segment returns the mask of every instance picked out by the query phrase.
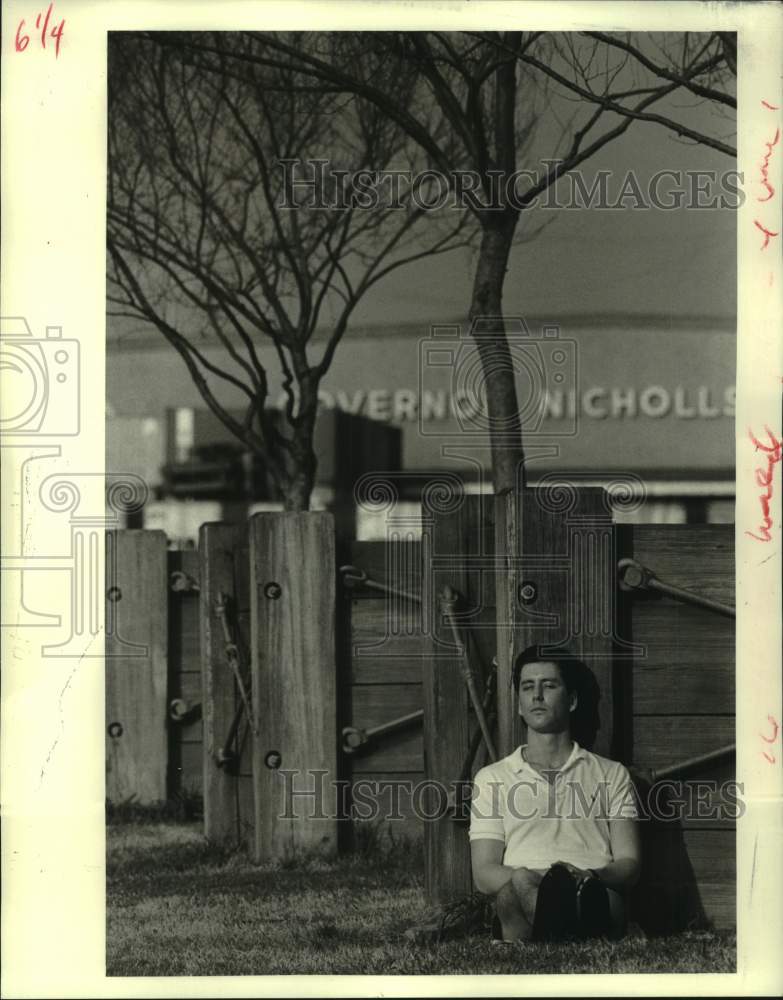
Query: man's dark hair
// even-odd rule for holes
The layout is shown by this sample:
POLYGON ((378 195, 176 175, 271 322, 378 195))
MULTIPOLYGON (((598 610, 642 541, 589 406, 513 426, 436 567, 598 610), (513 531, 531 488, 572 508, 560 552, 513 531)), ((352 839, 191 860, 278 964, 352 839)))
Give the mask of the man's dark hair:
POLYGON ((519 654, 513 666, 512 677, 514 689, 518 693, 522 668, 526 665, 533 663, 552 663, 558 666, 562 680, 569 694, 578 693, 580 685, 580 678, 587 667, 568 650, 553 654, 548 654, 543 652, 544 647, 537 645, 529 647, 519 654))
POLYGON ((589 749, 593 745, 597 731, 600 726, 598 706, 600 698, 600 690, 594 674, 586 664, 575 656, 572 651, 565 649, 550 653, 545 652, 546 647, 535 645, 529 647, 519 654, 513 665, 512 679, 515 692, 518 696, 522 668, 529 663, 552 663, 558 666, 563 683, 570 695, 577 694, 577 706, 571 718, 571 734, 581 745, 589 749))

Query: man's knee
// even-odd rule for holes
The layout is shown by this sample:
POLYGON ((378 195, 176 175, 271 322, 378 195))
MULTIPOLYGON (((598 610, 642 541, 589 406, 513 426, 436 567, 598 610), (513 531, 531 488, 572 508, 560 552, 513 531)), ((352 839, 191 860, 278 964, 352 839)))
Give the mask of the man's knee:
POLYGON ((541 878, 540 874, 523 867, 515 870, 512 874, 510 884, 519 900, 528 903, 536 897, 541 878))
POLYGON ((526 868, 522 867, 514 870, 511 877, 511 883, 515 889, 526 889, 530 887, 535 887, 540 880, 540 876, 536 873, 526 868))
POLYGON ((521 867, 513 872, 511 878, 499 891, 496 897, 496 912, 501 921, 513 919, 521 913, 529 917, 530 912, 534 910, 540 878, 540 874, 521 867))

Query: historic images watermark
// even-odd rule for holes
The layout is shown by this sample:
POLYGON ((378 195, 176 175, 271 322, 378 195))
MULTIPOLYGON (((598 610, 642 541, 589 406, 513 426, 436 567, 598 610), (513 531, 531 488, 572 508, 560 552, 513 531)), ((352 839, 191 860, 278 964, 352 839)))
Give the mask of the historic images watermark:
MULTIPOLYGON (((470 325, 435 324, 418 344, 418 384, 411 404, 421 438, 435 439, 442 458, 470 468, 473 478, 461 471, 440 470, 421 488, 415 513, 403 497, 416 489, 416 473, 379 471, 365 474, 355 483, 354 498, 358 512, 384 523, 389 556, 384 572, 366 584, 350 566, 344 582, 357 586, 367 585, 385 596, 385 635, 372 637, 372 655, 409 658, 423 655, 416 643, 422 635, 434 636, 436 652, 450 657, 455 651, 453 635, 440 629, 437 598, 454 573, 453 552, 439 552, 433 531, 438 518, 462 509, 469 493, 489 492, 485 451, 490 440, 515 442, 521 428, 527 461, 558 456, 563 442, 578 436, 583 412, 575 402, 580 390, 579 344, 553 322, 534 326, 518 315, 505 317, 477 316, 470 325), (512 373, 517 390, 517 412, 500 417, 489 413, 486 367, 478 344, 502 338, 504 349, 501 362, 512 373), (420 539, 429 554, 425 574, 407 556, 405 543, 420 539), (435 406, 441 419, 430 419, 435 406)), ((560 574, 580 590, 576 604, 589 612, 596 634, 613 640, 618 650, 643 657, 647 651, 616 633, 614 570, 618 557, 611 519, 615 513, 627 515, 645 504, 647 489, 637 474, 597 471, 590 473, 543 473, 533 497, 542 510, 574 522, 573 541, 563 559, 548 558, 542 572, 560 574), (604 506, 588 522, 578 508, 578 486, 601 484, 604 506)), ((508 556, 484 550, 463 558, 461 567, 476 583, 476 594, 493 593, 493 578, 509 569, 508 556)), ((566 644, 576 638, 580 626, 570 609, 558 617, 559 638, 566 644)), ((482 607, 466 609, 475 623, 482 607)), ((370 648, 357 644, 357 653, 370 648)))
POLYGON ((451 813, 483 820, 502 819, 504 813, 517 820, 537 819, 559 821, 632 819, 670 823, 693 821, 718 823, 737 820, 745 814, 744 784, 733 780, 720 781, 711 779, 681 781, 663 779, 644 786, 641 782, 621 795, 608 783, 599 783, 589 797, 580 783, 560 778, 550 784, 523 779, 510 786, 500 783, 488 783, 480 800, 472 801, 473 782, 456 780, 447 784, 431 779, 360 778, 351 782, 328 780, 328 771, 320 769, 279 769, 281 779, 278 818, 286 820, 346 820, 371 822, 404 821, 412 816, 423 822, 436 822, 451 813))
MULTIPOLYGON (((429 635, 435 642, 426 655, 454 656, 460 652, 449 629, 443 627, 440 606, 443 587, 454 578, 455 553, 438 549, 434 528, 438 517, 459 511, 467 501, 471 484, 456 472, 441 471, 427 482, 413 511, 403 499, 406 483, 415 484, 419 479, 415 473, 376 472, 363 475, 356 483, 354 496, 357 510, 381 520, 385 531, 386 561, 370 578, 356 566, 341 566, 344 586, 369 589, 383 600, 383 632, 353 642, 354 654, 408 660, 426 656, 420 640, 429 635), (410 544, 420 542, 429 554, 423 573, 419 551, 410 544)), ((575 602, 544 621, 552 646, 574 644, 587 619, 593 634, 612 641, 617 656, 647 657, 647 645, 631 642, 618 623, 615 577, 620 554, 611 519, 619 513, 626 515, 640 508, 648 498, 645 481, 633 473, 601 472, 590 473, 545 473, 530 498, 543 512, 560 516, 573 528, 567 553, 536 563, 538 572, 570 584, 575 602), (587 517, 579 506, 579 488, 598 483, 603 487, 602 508, 587 517)), ((476 628, 496 628, 480 621, 481 595, 493 595, 496 576, 524 566, 530 570, 534 560, 483 550, 459 557, 461 569, 473 580, 474 602, 462 609, 476 628)), ((519 601, 525 606, 524 588, 520 588, 519 601)))
MULTIPOLYGON (((40 647, 43 657, 80 657, 105 655, 95 640, 101 633, 102 567, 105 550, 115 551, 113 530, 121 527, 123 515, 139 511, 149 495, 147 484, 134 474, 105 475, 91 471, 58 471, 65 443, 79 436, 81 424, 81 361, 79 340, 64 337, 62 326, 47 326, 43 337, 34 333, 24 316, 0 317, 0 369, 3 373, 3 411, 0 420, 0 450, 7 466, 3 482, 3 510, 18 509, 18 528, 0 559, 0 571, 7 598, 1 627, 57 629, 59 633, 40 647), (52 604, 51 590, 55 590, 56 614, 52 604), (53 579, 64 585, 51 587, 53 579)), ((117 634, 115 610, 108 612, 104 634, 113 636, 123 651, 106 655, 147 656, 146 645, 127 642, 117 634)), ((109 558, 111 574, 116 576, 116 559, 109 558)), ((108 598, 118 589, 109 584, 108 598)))
POLYGON ((47 326, 44 337, 35 337, 25 317, 0 317, 0 356, 7 381, 5 385, 7 393, 0 422, 0 436, 4 441, 13 438, 76 436, 79 432, 80 364, 78 340, 63 338, 61 326, 47 326))
MULTIPOLYGON (((562 418, 555 427, 543 428, 544 419, 569 395, 573 395, 579 385, 578 346, 575 340, 562 336, 559 325, 548 324, 532 332, 522 316, 504 317, 502 329, 497 333, 498 317, 484 316, 474 318, 469 329, 458 325, 436 325, 431 328, 430 336, 419 342, 419 397, 423 398, 428 389, 434 391, 446 380, 459 436, 485 438, 491 433, 496 440, 507 435, 515 441, 518 433, 517 422, 526 436, 544 434, 548 437, 571 437, 578 433, 578 413, 561 404, 559 412, 562 418), (482 361, 478 341, 501 337, 508 348, 508 362, 519 387, 519 403, 517 413, 506 423, 489 415, 486 392, 487 369, 482 361)), ((422 436, 434 435, 443 436, 443 428, 433 428, 420 411, 419 432, 422 436)))
POLYGON ((562 160, 542 159, 540 169, 511 171, 489 170, 483 175, 471 170, 456 170, 447 174, 436 170, 346 170, 333 166, 328 159, 280 159, 279 164, 283 181, 279 204, 283 209, 374 210, 381 208, 421 210, 464 209, 483 212, 530 209, 617 210, 739 209, 745 200, 743 172, 735 171, 663 169, 642 180, 633 169, 620 174, 610 170, 599 170, 587 177, 577 170, 568 171, 533 198, 530 194, 547 177, 556 175, 562 160))

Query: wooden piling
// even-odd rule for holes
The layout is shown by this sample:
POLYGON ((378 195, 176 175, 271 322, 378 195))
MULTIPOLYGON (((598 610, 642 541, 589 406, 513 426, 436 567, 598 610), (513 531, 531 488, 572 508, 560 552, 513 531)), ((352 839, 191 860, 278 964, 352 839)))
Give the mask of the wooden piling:
POLYGON ((251 612, 253 710, 258 730, 253 756, 255 803, 255 857, 259 861, 287 858, 312 851, 329 854, 337 851, 337 815, 333 784, 337 777, 337 738, 335 620, 335 533, 333 516, 324 512, 259 513, 250 520, 251 612))
POLYGON ((613 705, 612 658, 616 619, 616 558, 612 519, 602 488, 576 487, 564 484, 546 488, 503 493, 497 497, 496 551, 498 558, 497 594, 498 700, 500 755, 508 754, 525 739, 512 684, 513 663, 520 652, 533 645, 541 645, 556 658, 567 649, 585 662, 594 676, 600 692, 599 713, 600 725, 591 748, 597 753, 611 757, 613 750, 614 709, 613 705))
POLYGON ((166 800, 168 748, 167 725, 168 702, 167 681, 167 542, 163 531, 120 530, 107 532, 105 673, 106 679, 106 799, 115 804, 131 801, 145 806, 166 800))
POLYGON ((464 496, 449 510, 435 514, 430 524, 426 524, 422 545, 424 592, 430 603, 428 619, 433 625, 429 654, 423 664, 423 680, 425 793, 415 805, 424 809, 425 889, 429 904, 441 906, 470 893, 472 885, 469 843, 465 824, 455 822, 446 801, 459 779, 470 745, 469 696, 463 676, 462 651, 456 647, 449 621, 444 617, 441 599, 446 586, 460 594, 454 617, 465 642, 470 632, 483 628, 494 630, 493 505, 481 496, 464 496))

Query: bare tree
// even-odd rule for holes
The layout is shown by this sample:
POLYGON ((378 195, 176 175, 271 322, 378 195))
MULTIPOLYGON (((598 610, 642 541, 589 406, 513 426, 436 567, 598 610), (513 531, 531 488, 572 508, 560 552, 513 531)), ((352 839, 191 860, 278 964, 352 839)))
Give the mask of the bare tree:
MULTIPOLYGON (((557 34, 534 32, 473 33, 391 32, 378 36, 340 32, 338 45, 329 33, 304 38, 298 44, 281 34, 246 34, 247 47, 230 55, 239 74, 259 65, 368 101, 416 142, 436 168, 454 177, 467 170, 480 179, 468 206, 479 225, 480 239, 469 308, 470 317, 484 320, 474 331, 484 373, 495 490, 511 488, 524 481, 524 454, 512 360, 503 319, 503 285, 520 218, 546 190, 639 122, 658 125, 686 140, 734 155, 734 149, 722 136, 697 129, 670 104, 673 94, 729 111, 736 105, 730 90, 736 68, 732 36, 688 34, 662 37, 593 33, 557 34), (547 86, 572 102, 574 114, 552 148, 540 151, 536 162, 530 158, 534 133, 551 115, 553 106, 547 99, 547 86), (387 61, 415 67, 414 85, 406 90, 389 89, 380 82, 387 61), (544 162, 550 166, 511 196, 498 179, 544 162)), ((193 48, 207 60, 217 51, 215 41, 201 38, 193 48)))
MULTIPOLYGON (((287 509, 307 509, 316 471, 313 437, 319 386, 359 300, 377 282, 394 269, 428 255, 446 252, 468 241, 470 227, 459 212, 435 227, 411 202, 365 210, 340 198, 338 167, 348 173, 375 172, 403 161, 411 148, 420 168, 426 160, 401 127, 366 99, 304 80, 294 70, 257 63, 237 74, 226 53, 260 52, 264 40, 215 35, 208 72, 194 62, 187 35, 110 35, 108 234, 109 313, 152 323, 180 355, 206 404, 249 451, 264 458, 287 509), (291 210, 286 175, 279 162, 320 157, 328 158, 332 169, 316 180, 315 199, 307 211, 291 210), (283 415, 274 410, 270 397, 275 376, 280 378, 286 401, 283 415), (271 372, 258 353, 262 343, 274 345, 279 371, 271 372), (227 390, 244 398, 244 417, 225 401, 227 390), (320 326, 329 330, 321 348, 314 335, 320 326)), ((399 59, 376 74, 376 84, 401 98, 416 85, 416 71, 399 59)))
POLYGON ((583 32, 577 35, 551 36, 548 51, 539 54, 532 50, 519 55, 523 62, 555 83, 563 93, 572 95, 587 106, 593 105, 599 116, 608 112, 631 123, 637 121, 655 124, 689 142, 709 147, 731 157, 736 157, 736 147, 732 143, 736 97, 732 90, 736 73, 736 44, 729 33, 701 35, 684 32, 675 43, 669 35, 657 40, 654 35, 640 36, 634 33, 583 32), (718 112, 727 108, 722 125, 730 118, 729 136, 712 133, 694 126, 680 108, 669 106, 654 112, 646 110, 652 105, 683 93, 699 104, 707 102, 718 112))

